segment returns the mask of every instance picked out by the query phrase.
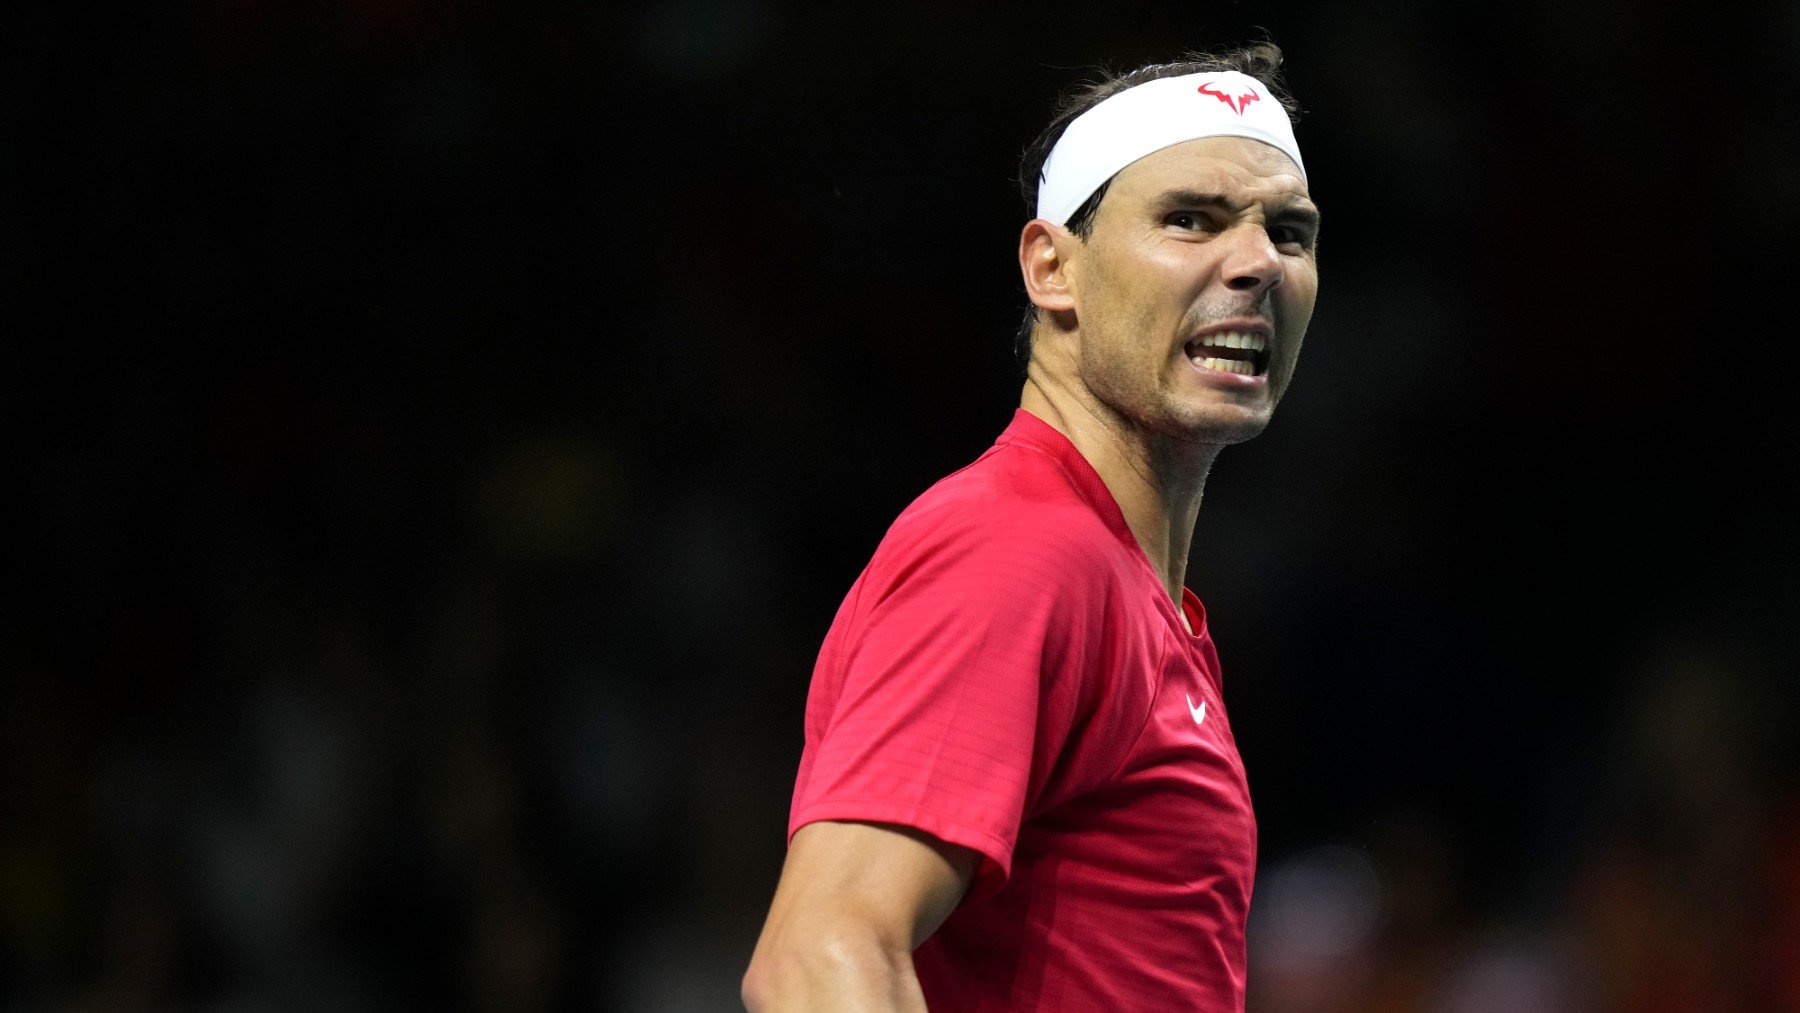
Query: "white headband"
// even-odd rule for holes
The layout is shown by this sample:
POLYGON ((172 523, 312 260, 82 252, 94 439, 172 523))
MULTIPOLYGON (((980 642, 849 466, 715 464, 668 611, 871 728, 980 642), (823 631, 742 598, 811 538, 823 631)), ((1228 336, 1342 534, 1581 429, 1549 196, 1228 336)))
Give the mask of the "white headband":
POLYGON ((1037 216, 1061 225, 1103 184, 1128 165, 1156 151, 1192 139, 1215 136, 1242 136, 1273 145, 1291 158, 1305 181, 1305 172, 1291 124, 1283 108, 1262 82, 1234 70, 1152 80, 1111 96, 1071 121, 1046 160, 1039 183, 1037 216))

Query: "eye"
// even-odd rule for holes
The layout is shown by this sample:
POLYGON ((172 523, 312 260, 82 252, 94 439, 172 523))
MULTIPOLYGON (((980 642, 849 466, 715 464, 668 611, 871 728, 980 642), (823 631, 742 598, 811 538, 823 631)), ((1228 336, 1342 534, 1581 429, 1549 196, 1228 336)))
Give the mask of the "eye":
POLYGON ((1269 229, 1269 235, 1272 242, 1281 247, 1292 247, 1296 253, 1312 249, 1314 241, 1314 233, 1311 229, 1290 225, 1277 225, 1269 229))
POLYGON ((1211 220, 1201 213, 1189 211, 1176 211, 1167 215, 1164 220, 1165 224, 1184 231, 1209 231, 1213 228, 1211 220))

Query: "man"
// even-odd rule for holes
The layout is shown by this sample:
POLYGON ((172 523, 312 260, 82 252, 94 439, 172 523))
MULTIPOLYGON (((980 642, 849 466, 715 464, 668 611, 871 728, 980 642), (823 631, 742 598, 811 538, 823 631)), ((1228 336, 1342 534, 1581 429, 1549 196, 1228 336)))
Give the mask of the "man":
POLYGON ((1246 781, 1221 697, 1219 666, 1200 603, 1183 583, 1203 483, 1219 450, 1260 433, 1289 382, 1315 300, 1317 215, 1276 77, 1281 53, 1265 45, 1179 64, 1148 67, 1079 93, 1027 154, 1024 180, 1037 213, 1022 232, 1018 259, 1033 308, 1021 336, 1028 374, 1015 420, 982 458, 934 486, 898 518, 838 613, 815 668, 785 869, 743 987, 752 1010, 1230 1010, 1244 1007, 1244 933, 1255 861, 1255 828, 1246 781))

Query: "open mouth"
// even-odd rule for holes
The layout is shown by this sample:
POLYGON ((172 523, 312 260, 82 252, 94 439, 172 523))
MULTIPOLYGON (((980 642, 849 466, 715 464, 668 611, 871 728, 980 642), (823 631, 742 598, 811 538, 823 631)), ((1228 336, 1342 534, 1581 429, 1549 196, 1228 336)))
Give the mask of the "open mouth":
POLYGON ((1265 335, 1255 332, 1224 331, 1201 336, 1188 343, 1183 350, 1196 367, 1259 377, 1266 373, 1269 361, 1268 340, 1265 335))

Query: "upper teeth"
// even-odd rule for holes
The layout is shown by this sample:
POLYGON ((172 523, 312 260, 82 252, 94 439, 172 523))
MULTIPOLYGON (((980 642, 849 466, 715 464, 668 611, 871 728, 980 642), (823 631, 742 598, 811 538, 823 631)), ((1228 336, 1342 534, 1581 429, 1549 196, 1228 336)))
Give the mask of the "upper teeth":
POLYGON ((1266 350, 1267 344, 1266 338, 1261 334, 1230 331, 1209 335, 1201 339, 1200 344, 1204 346, 1238 348, 1261 352, 1266 350))

